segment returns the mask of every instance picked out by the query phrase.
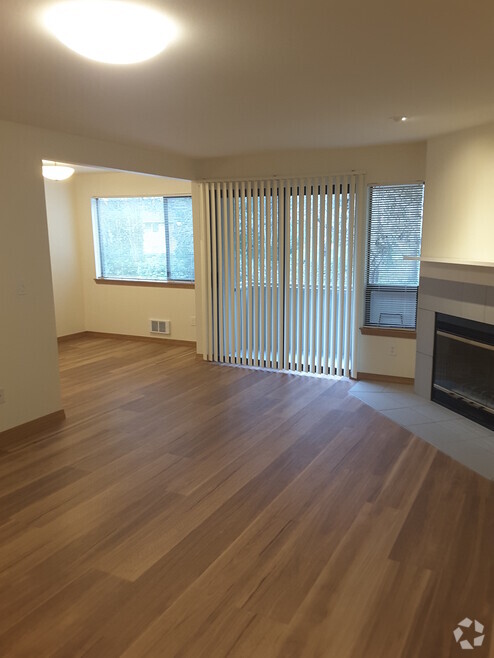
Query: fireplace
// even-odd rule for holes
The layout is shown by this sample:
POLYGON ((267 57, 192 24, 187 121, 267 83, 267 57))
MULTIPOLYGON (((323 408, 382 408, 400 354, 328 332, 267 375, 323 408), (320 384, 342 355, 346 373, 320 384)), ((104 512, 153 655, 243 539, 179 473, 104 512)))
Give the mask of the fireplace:
POLYGON ((435 326, 431 399, 481 424, 494 431, 494 326, 484 323, 440 313, 435 313, 435 326))

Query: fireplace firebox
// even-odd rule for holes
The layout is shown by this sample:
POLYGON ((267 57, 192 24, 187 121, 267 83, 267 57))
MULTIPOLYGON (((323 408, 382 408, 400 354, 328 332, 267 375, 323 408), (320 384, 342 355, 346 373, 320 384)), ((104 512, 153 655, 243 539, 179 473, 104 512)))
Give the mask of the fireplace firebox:
POLYGON ((431 399, 477 422, 494 431, 494 326, 483 323, 443 314, 436 312, 432 386, 431 399))

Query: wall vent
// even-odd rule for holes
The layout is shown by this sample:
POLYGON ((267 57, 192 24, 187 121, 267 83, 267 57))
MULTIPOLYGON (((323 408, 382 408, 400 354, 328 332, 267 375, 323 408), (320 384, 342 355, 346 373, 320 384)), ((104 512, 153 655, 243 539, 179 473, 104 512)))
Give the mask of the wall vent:
POLYGON ((150 319, 150 332, 153 333, 165 335, 169 335, 171 332, 171 324, 169 320, 160 320, 150 319))

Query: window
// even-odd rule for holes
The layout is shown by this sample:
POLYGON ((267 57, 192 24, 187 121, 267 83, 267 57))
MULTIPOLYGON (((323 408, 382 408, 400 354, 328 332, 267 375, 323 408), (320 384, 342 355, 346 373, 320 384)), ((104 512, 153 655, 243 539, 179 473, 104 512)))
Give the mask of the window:
POLYGON ((112 279, 155 281, 182 281, 189 282, 194 280, 193 226, 191 197, 139 197, 137 198, 96 198, 93 202, 93 214, 95 225, 98 277, 112 279))
POLYGON ((405 256, 420 256, 422 225, 424 184, 417 184, 385 186, 371 186, 369 198, 369 220, 367 250, 367 263, 365 297, 365 324, 369 326, 401 328, 415 328, 420 266, 419 261, 404 260, 405 256))

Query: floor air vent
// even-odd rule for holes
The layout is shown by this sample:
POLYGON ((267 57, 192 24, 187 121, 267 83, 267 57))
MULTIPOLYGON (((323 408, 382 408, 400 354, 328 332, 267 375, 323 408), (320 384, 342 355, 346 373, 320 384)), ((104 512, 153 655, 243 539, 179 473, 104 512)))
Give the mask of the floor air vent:
POLYGON ((170 335, 170 321, 166 320, 150 320, 150 329, 151 333, 161 334, 166 335, 170 335))

